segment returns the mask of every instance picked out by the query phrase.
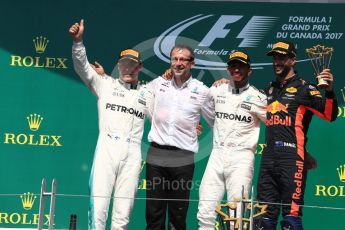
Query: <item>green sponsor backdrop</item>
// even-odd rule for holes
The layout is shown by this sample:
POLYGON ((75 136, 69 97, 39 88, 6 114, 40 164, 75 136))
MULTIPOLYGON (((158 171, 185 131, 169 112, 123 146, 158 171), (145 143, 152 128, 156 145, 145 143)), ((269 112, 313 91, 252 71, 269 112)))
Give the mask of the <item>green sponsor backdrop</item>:
MULTIPOLYGON (((345 159, 343 153, 345 112, 344 99, 345 81, 343 68, 344 40, 344 20, 345 4, 292 4, 178 1, 104 1, 88 2, 78 0, 74 1, 3 1, 0 11, 1 36, 0 41, 0 95, 2 100, 0 126, 0 228, 33 228, 37 225, 39 196, 28 200, 24 193, 39 194, 42 177, 46 178, 49 185, 53 177, 57 179, 57 192, 55 222, 55 229, 68 229, 70 213, 78 214, 78 229, 87 229, 88 191, 88 180, 98 133, 96 100, 74 72, 71 59, 71 39, 68 33, 69 25, 85 18, 85 43, 90 61, 100 61, 109 73, 116 74, 113 69, 119 51, 127 47, 136 47, 143 53, 144 69, 140 77, 147 82, 167 69, 166 53, 174 42, 188 42, 195 50, 198 63, 193 75, 209 85, 216 79, 227 75, 220 63, 225 60, 230 50, 243 49, 250 53, 255 68, 250 82, 262 89, 273 77, 270 60, 265 54, 277 39, 284 38, 292 40, 298 46, 298 58, 302 61, 296 65, 299 72, 306 80, 314 81, 312 68, 303 50, 317 44, 335 47, 331 67, 335 77, 335 90, 339 99, 339 119, 330 125, 316 117, 310 127, 308 147, 310 151, 318 160, 318 168, 309 173, 305 202, 304 216, 305 229, 342 229, 345 211, 337 208, 345 208, 344 169, 345 159), (30 130, 27 118, 31 114, 44 117, 37 131, 30 130), (36 50, 34 44, 41 38, 49 40, 44 50, 36 50), (332 207, 329 209, 320 209, 315 206, 332 207)), ((188 229, 197 229, 196 215, 197 211, 198 187, 212 147, 212 132, 206 128, 200 138, 200 150, 196 157, 196 167, 188 217, 188 229)), ((145 223, 145 165, 143 164, 139 191, 129 229, 144 229, 145 223)), ((256 185, 257 173, 264 139, 262 131, 256 157, 254 185, 256 185)), ((144 160, 148 146, 146 137, 150 125, 146 122, 142 148, 144 160)))

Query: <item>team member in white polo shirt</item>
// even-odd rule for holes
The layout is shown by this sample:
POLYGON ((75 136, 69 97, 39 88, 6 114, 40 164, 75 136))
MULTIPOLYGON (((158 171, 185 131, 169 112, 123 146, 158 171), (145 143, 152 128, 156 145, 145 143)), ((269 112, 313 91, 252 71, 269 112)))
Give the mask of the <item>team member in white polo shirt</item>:
POLYGON ((165 229, 166 212, 168 209, 168 228, 181 230, 186 229, 186 218, 189 202, 190 182, 192 181, 194 169, 194 153, 198 151, 197 126, 199 122, 201 114, 205 115, 206 121, 212 126, 213 120, 208 117, 209 111, 206 111, 203 105, 209 90, 203 83, 192 77, 191 70, 194 65, 194 57, 192 49, 185 45, 177 45, 172 48, 170 55, 171 61, 172 79, 168 80, 159 77, 150 83, 154 97, 152 123, 148 138, 151 143, 147 156, 146 172, 147 188, 146 215, 147 229, 165 229))

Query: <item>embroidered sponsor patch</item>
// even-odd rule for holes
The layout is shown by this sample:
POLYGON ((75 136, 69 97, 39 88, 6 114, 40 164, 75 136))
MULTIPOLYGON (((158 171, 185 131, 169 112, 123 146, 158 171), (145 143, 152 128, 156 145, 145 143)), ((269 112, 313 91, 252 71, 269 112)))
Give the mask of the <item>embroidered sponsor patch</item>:
POLYGON ((199 94, 198 87, 196 87, 190 92, 197 94, 199 94))
POLYGON ((293 97, 289 97, 283 96, 282 99, 287 100, 295 100, 295 98, 293 97))
POLYGON ((218 99, 217 98, 216 103, 222 104, 225 104, 225 100, 223 100, 218 99))
POLYGON ((252 97, 253 96, 249 95, 245 98, 245 102, 250 102, 252 97))
POLYGON ((290 97, 295 97, 295 94, 293 94, 285 93, 285 96, 290 97))
POLYGON ((138 101, 139 103, 144 105, 145 107, 146 105, 146 101, 142 100, 143 99, 138 99, 138 101))
POLYGON ((248 110, 251 110, 251 106, 247 104, 243 103, 241 104, 241 108, 248 110))
POLYGON ((287 147, 296 148, 296 144, 294 143, 285 142, 281 141, 275 141, 276 148, 277 147, 287 147))
POLYGON ((290 93, 294 93, 298 91, 297 90, 295 87, 290 87, 285 90, 290 93))
POLYGON ((314 96, 319 95, 320 95, 320 91, 316 90, 312 90, 311 92, 310 90, 310 95, 314 96))
POLYGON ((125 97, 125 94, 124 93, 114 92, 113 91, 112 95, 118 97, 125 97))
POLYGON ((165 87, 169 87, 170 83, 171 82, 166 82, 168 83, 162 83, 161 85, 165 87))

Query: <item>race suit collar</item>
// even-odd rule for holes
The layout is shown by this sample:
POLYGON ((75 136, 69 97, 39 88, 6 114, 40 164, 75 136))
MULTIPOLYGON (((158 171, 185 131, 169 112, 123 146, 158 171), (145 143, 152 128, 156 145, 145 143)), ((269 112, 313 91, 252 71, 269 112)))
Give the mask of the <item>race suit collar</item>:
POLYGON ((273 85, 279 88, 282 88, 292 82, 296 80, 300 79, 300 77, 297 73, 296 71, 295 74, 290 78, 281 82, 278 80, 277 79, 274 83, 273 81, 273 85))
POLYGON ((233 95, 234 94, 239 94, 248 89, 249 87, 249 83, 247 83, 244 87, 238 88, 235 87, 229 84, 229 91, 231 91, 233 95))
POLYGON ((124 82, 123 80, 119 78, 119 83, 124 87, 129 90, 132 89, 138 89, 140 87, 139 83, 137 84, 136 85, 124 82))

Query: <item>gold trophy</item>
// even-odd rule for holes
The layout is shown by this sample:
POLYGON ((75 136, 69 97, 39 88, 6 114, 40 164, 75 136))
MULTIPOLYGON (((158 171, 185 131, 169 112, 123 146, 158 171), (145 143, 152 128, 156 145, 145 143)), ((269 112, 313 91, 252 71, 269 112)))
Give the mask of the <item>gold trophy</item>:
POLYGON ((215 210, 218 215, 219 229, 226 230, 247 230, 254 229, 254 220, 260 217, 266 213, 267 205, 262 205, 258 203, 254 204, 254 201, 247 198, 247 196, 244 196, 243 199, 234 199, 234 202, 223 204, 219 204, 215 210), (238 208, 240 205, 240 213, 238 213, 238 208))
POLYGON ((320 76, 320 74, 324 69, 328 69, 330 65, 331 60, 334 49, 331 47, 327 47, 318 44, 318 45, 314 46, 311 48, 307 48, 306 51, 309 57, 313 67, 315 76, 318 80, 318 87, 321 88, 327 88, 329 85, 327 81, 323 80, 320 76))

